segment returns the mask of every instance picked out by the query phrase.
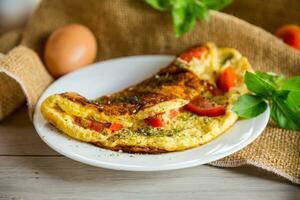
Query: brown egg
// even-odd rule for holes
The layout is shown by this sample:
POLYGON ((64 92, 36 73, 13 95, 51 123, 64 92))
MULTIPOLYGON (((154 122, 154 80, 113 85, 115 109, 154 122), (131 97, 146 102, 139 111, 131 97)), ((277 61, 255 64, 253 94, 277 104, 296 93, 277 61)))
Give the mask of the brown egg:
POLYGON ((44 59, 46 64, 49 71, 53 76, 58 77, 75 70, 83 67, 93 62, 96 56, 97 48, 97 44, 96 39, 92 32, 86 27, 82 25, 78 24, 69 24, 58 29, 52 33, 48 39, 45 49, 44 54, 44 59))

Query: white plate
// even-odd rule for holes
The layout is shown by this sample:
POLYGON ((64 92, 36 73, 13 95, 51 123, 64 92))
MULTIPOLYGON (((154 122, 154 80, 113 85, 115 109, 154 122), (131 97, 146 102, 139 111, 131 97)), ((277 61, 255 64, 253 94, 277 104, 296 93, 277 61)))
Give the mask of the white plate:
POLYGON ((43 100, 51 94, 69 91, 75 91, 88 98, 92 99, 102 95, 114 92, 141 81, 155 73, 162 67, 166 66, 174 57, 163 55, 139 56, 128 57, 110 60, 104 62, 96 63, 90 66, 69 74, 55 81, 42 95, 37 104, 34 115, 34 126, 43 141, 56 151, 74 160, 95 166, 113 169, 136 171, 151 171, 177 169, 189 167, 207 163, 220 159, 233 153, 241 149, 253 141, 259 136, 266 126, 269 118, 269 109, 258 117, 248 120, 239 120, 230 130, 211 142, 202 146, 181 152, 168 153, 156 155, 149 155, 131 154, 119 152, 115 152, 97 147, 90 144, 81 142, 70 138, 48 124, 44 119, 40 111, 40 106, 43 100))

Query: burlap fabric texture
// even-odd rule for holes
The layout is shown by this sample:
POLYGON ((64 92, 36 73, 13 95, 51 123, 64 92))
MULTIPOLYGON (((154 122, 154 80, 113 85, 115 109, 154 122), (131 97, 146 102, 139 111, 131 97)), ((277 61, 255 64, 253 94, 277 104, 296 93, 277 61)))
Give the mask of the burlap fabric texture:
MULTIPOLYGON (((199 22, 195 28, 187 34, 180 38, 175 38, 170 17, 167 13, 162 13, 155 11, 139 0, 90 0, 84 2, 80 0, 45 0, 34 13, 24 31, 9 33, 0 38, 0 52, 7 53, 0 61, 0 117, 3 118, 15 110, 26 98, 30 115, 32 116, 34 106, 40 94, 53 79, 45 69, 41 61, 45 42, 50 33, 64 24, 77 22, 88 26, 96 36, 98 44, 98 50, 97 60, 99 61, 116 57, 141 54, 176 54, 189 47, 208 41, 216 42, 219 46, 224 46, 236 48, 248 58, 254 69, 258 70, 271 71, 288 75, 300 75, 300 53, 284 44, 271 34, 260 28, 250 24, 233 16, 218 12, 211 12, 210 20, 199 22)), ((256 166, 275 173, 295 183, 300 184, 300 133, 281 129, 270 124, 260 137, 254 142, 238 152, 221 160, 211 163, 212 165, 224 167, 234 167, 247 164, 256 166)), ((253 12, 248 12, 249 16, 243 17, 260 25, 260 16, 269 9, 272 11, 281 8, 272 2, 275 8, 261 9, 256 18, 251 18, 255 8, 252 0, 249 4, 253 6, 253 12)), ((246 10, 247 1, 241 0, 226 10, 238 16, 238 10, 246 10)), ((300 6, 300 1, 291 0, 295 8, 300 6)), ((292 17, 297 17, 298 13, 291 12, 292 17)), ((262 1, 257 0, 258 4, 263 5, 262 1)), ((275 28, 270 25, 269 30, 275 28)), ((280 4, 280 0, 275 1, 280 4)))

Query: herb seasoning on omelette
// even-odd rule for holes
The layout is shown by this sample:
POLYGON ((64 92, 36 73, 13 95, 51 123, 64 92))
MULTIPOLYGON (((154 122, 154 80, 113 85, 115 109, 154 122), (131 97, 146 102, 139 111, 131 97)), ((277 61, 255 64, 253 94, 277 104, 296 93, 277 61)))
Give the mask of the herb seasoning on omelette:
POLYGON ((252 71, 247 59, 240 54, 237 50, 229 48, 219 48, 210 42, 201 46, 190 49, 182 53, 169 65, 150 78, 134 86, 108 96, 104 96, 92 101, 86 99, 78 94, 70 92, 51 95, 43 102, 41 109, 43 116, 53 125, 64 133, 76 139, 95 144, 101 147, 113 150, 121 150, 134 153, 155 153, 179 151, 195 147, 208 142, 212 140, 224 132, 236 122, 238 115, 232 111, 233 105, 240 96, 248 92, 243 77, 247 71, 252 71))

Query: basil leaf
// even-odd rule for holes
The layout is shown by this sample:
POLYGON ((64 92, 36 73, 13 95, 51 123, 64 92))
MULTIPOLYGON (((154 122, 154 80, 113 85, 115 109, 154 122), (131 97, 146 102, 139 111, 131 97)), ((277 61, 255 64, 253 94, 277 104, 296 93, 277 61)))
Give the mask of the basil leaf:
POLYGON ((298 115, 300 115, 300 96, 300 92, 296 92, 292 91, 293 92, 289 92, 286 99, 286 102, 289 108, 295 112, 299 113, 298 115))
POLYGON ((245 77, 245 82, 248 88, 252 92, 256 95, 245 94, 234 104, 233 111, 237 113, 240 117, 247 118, 256 116, 265 110, 267 106, 265 101, 269 101, 271 109, 271 117, 274 122, 280 127, 287 129, 294 130, 300 130, 300 76, 293 77, 287 80, 281 75, 275 75, 259 71, 255 72, 257 73, 246 72, 245 77))
POLYGON ((175 27, 175 32, 177 37, 181 36, 182 35, 188 31, 195 25, 196 21, 196 17, 193 11, 193 7, 189 6, 188 1, 182 1, 176 0, 177 3, 174 3, 172 13, 173 23, 175 27))
POLYGON ((231 3, 232 3, 232 0, 196 0, 197 2, 200 1, 204 3, 202 4, 205 4, 208 9, 218 10, 222 9, 231 3))
POLYGON ((164 11, 171 10, 172 8, 172 1, 170 0, 143 0, 147 3, 154 8, 160 11, 164 11))
POLYGON ((247 86, 247 87, 250 91, 262 96, 269 97, 267 96, 272 96, 273 92, 277 91, 276 90, 276 85, 274 81, 272 76, 266 73, 262 72, 250 73, 252 72, 246 72, 245 77, 245 82, 247 86))
POLYGON ((271 107, 271 117, 272 119, 279 127, 292 130, 300 130, 300 120, 299 113, 297 116, 297 113, 292 110, 283 99, 276 97, 275 96, 272 100, 271 107))
POLYGON ((246 95, 241 96, 238 100, 234 105, 232 110, 236 113, 237 113, 239 117, 246 118, 251 118, 257 116, 262 113, 267 109, 267 104, 261 97, 254 95, 248 94, 244 94, 246 95))
POLYGON ((284 76, 282 75, 278 75, 277 78, 276 76, 274 80, 275 82, 278 87, 282 87, 282 86, 285 82, 286 80, 284 76))
POLYGON ((222 8, 231 3, 231 0, 143 0, 148 4, 155 9, 162 11, 171 11, 175 32, 177 37, 181 36, 185 33, 189 31, 196 23, 196 19, 208 19, 209 15, 209 10, 211 9, 218 10, 222 8))
POLYGON ((195 3, 192 7, 194 14, 195 12, 195 17, 198 19, 202 19, 207 20, 209 17, 209 11, 205 4, 198 0, 195 0, 195 3))
POLYGON ((285 90, 291 91, 300 92, 300 76, 297 76, 293 77, 284 82, 282 89, 285 90))
POLYGON ((279 75, 267 73, 262 71, 256 71, 255 74, 260 78, 270 85, 275 88, 277 87, 276 80, 279 84, 279 82, 281 78, 282 77, 277 76, 279 75))
POLYGON ((284 76, 282 75, 280 75, 268 73, 261 71, 256 71, 255 74, 265 80, 274 87, 277 88, 281 87, 285 81, 286 81, 284 76))

